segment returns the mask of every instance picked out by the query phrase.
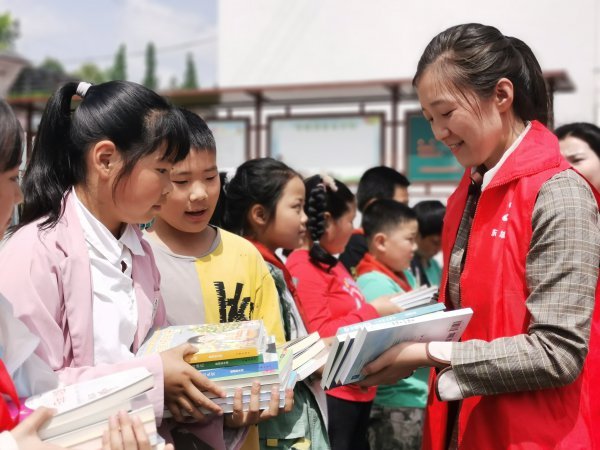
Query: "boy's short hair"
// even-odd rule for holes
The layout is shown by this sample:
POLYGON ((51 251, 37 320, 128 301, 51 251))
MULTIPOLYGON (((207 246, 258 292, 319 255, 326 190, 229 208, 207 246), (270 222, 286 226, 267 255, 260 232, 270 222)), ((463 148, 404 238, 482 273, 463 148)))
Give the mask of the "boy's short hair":
POLYGON ((204 120, 199 115, 183 108, 179 108, 183 115, 189 129, 190 148, 198 150, 205 150, 216 151, 216 143, 212 132, 204 120))
POLYGON ((366 206, 374 199, 389 199, 393 198, 396 187, 408 188, 410 184, 409 180, 401 173, 387 166, 378 166, 371 168, 364 172, 359 181, 357 192, 357 204, 359 211, 363 212, 366 206))
POLYGON ((428 200, 426 201, 422 201, 416 204, 413 209, 416 214, 418 222, 420 237, 426 237, 432 235, 441 235, 443 226, 443 221, 446 209, 446 208, 439 200, 428 200))
POLYGON ((404 223, 417 220, 417 216, 413 209, 406 205, 391 199, 381 199, 373 202, 367 207, 363 213, 362 222, 362 226, 366 238, 368 242, 378 233, 382 232, 386 232, 395 227, 404 223))

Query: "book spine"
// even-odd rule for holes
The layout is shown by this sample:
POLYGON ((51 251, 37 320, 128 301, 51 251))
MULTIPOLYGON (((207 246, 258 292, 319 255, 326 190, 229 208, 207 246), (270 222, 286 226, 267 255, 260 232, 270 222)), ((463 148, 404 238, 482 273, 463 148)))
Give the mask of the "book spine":
POLYGON ((222 360, 255 357, 259 354, 257 348, 248 348, 246 349, 236 349, 206 353, 198 353, 190 355, 184 358, 190 364, 222 360))
POLYGON ((195 369, 200 370, 214 369, 226 367, 241 366, 253 364, 260 364, 264 362, 264 358, 262 354, 255 357, 241 358, 224 360, 216 361, 212 361, 200 363, 193 363, 192 365, 195 369))
POLYGON ((225 377, 231 377, 243 375, 256 375, 256 376, 274 372, 278 370, 279 366, 278 361, 265 362, 267 363, 242 365, 238 366, 217 368, 198 371, 210 379, 217 379, 225 377))

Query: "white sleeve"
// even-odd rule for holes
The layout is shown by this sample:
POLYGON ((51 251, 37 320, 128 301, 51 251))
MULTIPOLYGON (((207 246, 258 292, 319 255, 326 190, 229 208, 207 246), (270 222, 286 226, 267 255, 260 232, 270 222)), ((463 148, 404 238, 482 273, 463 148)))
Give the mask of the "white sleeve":
POLYGON ((5 450, 18 450, 18 446, 13 436, 10 432, 6 431, 1 433, 0 434, 0 449, 5 450))

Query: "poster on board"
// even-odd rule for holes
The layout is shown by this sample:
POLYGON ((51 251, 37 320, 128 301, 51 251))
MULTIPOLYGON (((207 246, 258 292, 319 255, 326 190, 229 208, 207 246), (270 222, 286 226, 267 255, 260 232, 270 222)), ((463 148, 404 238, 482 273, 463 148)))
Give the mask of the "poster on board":
POLYGON ((248 119, 211 119, 206 121, 208 126, 213 133, 217 146, 217 164, 220 171, 228 171, 238 167, 247 159, 248 133, 248 119))
POLYGON ((416 111, 406 113, 406 141, 407 167, 406 174, 409 180, 413 183, 425 182, 430 183, 459 182, 465 170, 457 161, 447 146, 435 139, 429 123, 421 113, 416 111))
POLYGON ((345 182, 351 183, 356 182, 367 168, 381 164, 383 148, 383 114, 366 114, 364 115, 329 115, 282 117, 271 118, 269 122, 269 156, 284 162, 304 175, 310 175, 326 172, 345 182))

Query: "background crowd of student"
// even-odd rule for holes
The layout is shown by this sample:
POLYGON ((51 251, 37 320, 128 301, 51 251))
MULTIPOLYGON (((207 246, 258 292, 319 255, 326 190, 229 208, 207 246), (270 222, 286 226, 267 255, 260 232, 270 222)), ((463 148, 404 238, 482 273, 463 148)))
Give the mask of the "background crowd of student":
MULTIPOLYGON (((283 163, 266 157, 245 162, 223 187, 216 161, 217 145, 205 122, 195 114, 169 105, 163 98, 138 84, 118 81, 99 84, 67 83, 49 99, 22 182, 24 197, 20 221, 0 250, 0 307, 9 326, 0 328, 0 374, 10 375, 0 379, 1 394, 22 396, 140 365, 153 373, 155 386, 149 395, 159 421, 166 407, 175 419, 162 421, 161 433, 178 448, 420 449, 427 405, 425 444, 433 448, 479 448, 492 416, 517 403, 525 414, 534 403, 569 398, 563 425, 555 427, 551 439, 534 422, 525 432, 513 419, 504 422, 503 448, 514 440, 530 439, 540 449, 555 443, 591 445, 596 438, 587 425, 598 411, 591 405, 589 377, 597 371, 597 350, 589 344, 600 253, 600 234, 593 188, 600 189, 600 132, 590 124, 575 124, 556 129, 561 146, 545 127, 548 103, 538 63, 526 44, 483 25, 471 24, 451 28, 435 38, 425 52, 414 79, 419 98, 437 138, 445 142, 468 171, 451 200, 444 229, 444 204, 426 200, 408 208, 408 180, 390 167, 368 169, 360 180, 356 197, 344 183, 325 175, 303 176, 283 163), (223 391, 182 359, 195 349, 187 344, 153 356, 136 359, 135 352, 153 326, 261 320, 279 343, 317 331, 325 338, 333 336, 339 327, 400 312, 390 298, 421 285, 439 285, 448 307, 472 306, 477 318, 464 343, 399 344, 369 366, 365 382, 323 392, 312 378, 285 392, 284 408, 280 408, 280 391, 274 386, 268 409, 258 410, 259 383, 252 385, 250 408, 244 412, 241 389, 235 393, 234 413, 226 415, 205 394, 225 395, 223 391), (493 227, 510 215, 521 228, 529 217, 533 221, 528 240, 514 240, 483 242, 493 227), (480 72, 470 72, 448 56, 453 50, 490 61, 497 57, 497 46, 508 57, 487 69, 487 85, 475 82, 480 72), (578 284, 552 313, 547 301, 566 284, 578 284), (540 274, 546 248, 560 254, 561 266, 540 274), (509 358, 533 357, 527 368, 494 362, 492 354, 509 358), (13 361, 18 334, 31 343, 29 350, 13 361), (435 379, 436 394, 427 392, 431 366, 444 369, 435 379), (477 293, 482 282, 489 286, 490 309, 477 293), (445 233, 445 269, 435 259, 445 233), (466 259, 467 242, 476 242, 491 253, 470 251, 466 259), (490 255, 497 255, 507 266, 488 268, 490 255), (559 150, 591 182, 589 186, 560 155, 559 150), (435 395, 444 400, 463 400, 441 409, 435 395), (358 202, 363 228, 353 229, 358 202), (443 65, 453 65, 455 78, 444 75, 443 65), (503 313, 502 302, 511 300, 517 307, 503 313), (82 98, 73 114, 70 110, 74 95, 82 98), (474 221, 476 207, 485 211, 479 222, 474 221), (293 250, 284 263, 280 256, 282 249, 293 250), (478 415, 476 400, 486 412, 478 415), (497 282, 510 275, 510 284, 497 282), (197 422, 184 422, 185 413, 197 422), (213 412, 204 416, 197 407, 213 412)), ((7 225, 13 205, 22 201, 18 183, 21 144, 16 120, 7 106, 2 104, 0 163, 0 224, 7 225)), ((136 423, 121 414, 105 438, 106 448, 148 448, 147 438, 136 423)), ((25 448, 43 448, 34 431, 51 414, 43 409, 3 437, 25 448)), ((5 417, 4 428, 15 426, 5 417)))

